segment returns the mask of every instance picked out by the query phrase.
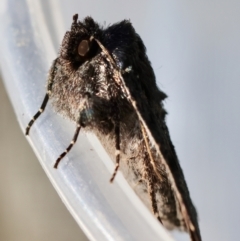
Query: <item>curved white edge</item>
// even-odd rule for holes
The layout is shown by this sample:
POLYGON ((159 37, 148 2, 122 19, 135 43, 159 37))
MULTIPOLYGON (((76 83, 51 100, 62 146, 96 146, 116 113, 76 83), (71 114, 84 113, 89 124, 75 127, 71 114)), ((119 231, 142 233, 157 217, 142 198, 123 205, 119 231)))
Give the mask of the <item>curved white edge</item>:
MULTIPOLYGON (((54 113, 49 104, 46 110, 36 122, 30 132, 28 139, 46 173, 67 207, 90 240, 132 240, 173 240, 168 233, 145 207, 119 172, 113 185, 109 183, 114 165, 96 138, 92 135, 81 132, 77 143, 71 151, 60 164, 57 170, 52 167, 58 156, 70 142, 74 132, 74 123, 70 123, 54 113)), ((51 12, 45 11, 41 1, 9 0, 1 0, 0 7, 0 52, 0 65, 5 85, 20 125, 24 133, 26 125, 39 108, 44 96, 47 73, 52 60, 56 57, 56 51, 57 47, 53 45, 53 38, 58 38, 57 34, 65 31, 59 25, 54 33, 48 29, 48 25, 55 24, 54 21, 50 23, 52 16, 45 16, 51 12)), ((54 11, 59 18, 62 12, 57 7, 56 1, 54 1, 54 11)))

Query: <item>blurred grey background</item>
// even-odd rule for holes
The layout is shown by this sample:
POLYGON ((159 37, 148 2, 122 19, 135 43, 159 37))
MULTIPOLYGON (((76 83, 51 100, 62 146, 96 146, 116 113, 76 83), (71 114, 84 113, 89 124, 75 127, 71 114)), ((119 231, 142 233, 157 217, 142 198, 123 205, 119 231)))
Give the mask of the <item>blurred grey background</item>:
POLYGON ((0 241, 47 241, 51 240, 66 241, 73 241, 77 240, 86 241, 88 240, 82 232, 77 224, 64 205, 51 184, 28 143, 18 124, 14 113, 1 79, 0 80, 0 147, 0 241))
MULTIPOLYGON (((129 1, 124 4, 120 1, 73 1, 65 1, 60 1, 62 8, 66 30, 70 25, 73 13, 79 12, 80 20, 87 15, 91 15, 101 23, 113 23, 126 18, 131 20, 136 30, 143 39, 155 72, 159 86, 169 97, 164 105, 169 113, 167 120, 173 142, 175 146, 194 202, 199 213, 201 233, 204 241, 216 240, 220 241, 240 239, 240 205, 240 177, 239 173, 240 167, 240 110, 239 106, 240 98, 240 2, 234 0, 194 1, 180 0, 166 1, 129 1)), ((1 94, 1 120, 0 124, 1 132, 1 175, 1 203, 0 207, 1 217, 1 240, 43 240, 56 239, 50 235, 59 234, 59 240, 70 240, 69 235, 77 234, 78 239, 72 236, 72 240, 80 239, 80 230, 65 210, 66 219, 59 211, 64 206, 57 208, 56 203, 62 203, 51 186, 43 188, 45 173, 37 174, 37 168, 41 169, 33 154, 27 158, 25 150, 30 149, 23 135, 17 126, 15 117, 11 111, 8 117, 5 107, 7 99, 5 94, 1 94), (52 218, 47 217, 54 208, 58 209, 52 218), (42 233, 46 234, 47 239, 36 237, 42 233), (31 210, 30 214, 25 213, 25 208, 31 210), (46 203, 52 198, 53 205, 46 203), (27 176, 32 177, 31 181, 27 181, 27 176), (73 222, 68 228, 66 223, 73 222), (46 204, 40 209, 40 203, 46 204), (43 217, 43 223, 37 223, 43 217), (13 236, 14 232, 18 234, 17 238, 13 236), (18 225, 13 228, 13 221, 18 225), (24 226, 26 219, 30 222, 24 226), (29 239, 20 235, 28 235, 29 239), (13 136, 17 132, 17 137, 13 136)))

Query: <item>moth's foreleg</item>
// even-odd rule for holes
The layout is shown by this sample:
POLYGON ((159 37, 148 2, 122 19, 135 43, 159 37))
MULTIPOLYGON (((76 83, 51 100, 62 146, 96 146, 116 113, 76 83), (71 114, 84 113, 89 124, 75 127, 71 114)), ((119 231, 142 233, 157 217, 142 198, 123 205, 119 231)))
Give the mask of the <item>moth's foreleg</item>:
POLYGON ((66 154, 71 150, 73 146, 76 142, 79 134, 80 132, 81 127, 80 122, 80 116, 77 122, 77 124, 73 138, 70 144, 66 149, 59 157, 56 161, 54 165, 54 168, 57 168, 59 163, 66 154))
POLYGON ((41 106, 37 113, 35 114, 31 120, 26 128, 25 135, 28 135, 31 127, 38 117, 42 114, 45 109, 46 106, 49 99, 49 93, 47 92, 45 96, 41 106))
POLYGON ((28 135, 31 127, 36 120, 44 111, 49 99, 49 97, 51 93, 53 82, 54 78, 57 59, 56 58, 53 62, 51 69, 50 69, 48 81, 47 92, 45 96, 41 106, 37 113, 35 114, 31 120, 26 128, 25 135, 28 135))

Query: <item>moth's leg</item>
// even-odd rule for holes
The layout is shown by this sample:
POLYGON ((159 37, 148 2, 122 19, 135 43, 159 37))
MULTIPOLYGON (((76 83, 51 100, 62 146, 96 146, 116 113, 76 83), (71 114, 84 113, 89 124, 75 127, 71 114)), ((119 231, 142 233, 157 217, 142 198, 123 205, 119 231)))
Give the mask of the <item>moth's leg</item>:
MULTIPOLYGON (((141 122, 140 125, 143 137, 147 150, 149 157, 151 163, 155 173, 157 174, 158 172, 157 173, 155 162, 153 158, 152 153, 150 149, 149 143, 149 139, 146 131, 145 128, 141 122)), ((161 179, 159 176, 158 177, 161 179)))
POLYGON ((146 132, 143 125, 140 122, 143 138, 144 140, 147 153, 146 157, 144 159, 144 165, 145 175, 148 185, 148 191, 151 201, 152 205, 152 209, 154 214, 161 223, 162 223, 161 219, 159 215, 157 203, 156 199, 156 195, 154 185, 154 177, 156 172, 155 169, 155 165, 154 161, 149 144, 149 140, 146 132))
POLYGON ((110 182, 114 182, 113 181, 116 175, 119 168, 120 162, 120 124, 119 111, 117 107, 116 109, 115 126, 115 130, 114 128, 115 134, 115 149, 116 163, 115 167, 114 172, 110 180, 110 182))
POLYGON ((80 120, 81 118, 79 117, 77 121, 77 124, 73 138, 70 144, 66 149, 59 157, 56 161, 54 165, 54 168, 57 168, 59 163, 62 159, 71 149, 76 142, 81 129, 80 120))
POLYGON ((146 178, 147 182, 147 187, 151 202, 152 208, 152 210, 154 214, 161 223, 162 223, 161 219, 159 215, 159 211, 158 209, 156 197, 156 193, 154 183, 154 171, 150 161, 148 155, 146 155, 143 162, 144 170, 144 177, 146 178))
POLYGON ((36 120, 44 111, 49 99, 49 97, 51 93, 53 82, 55 70, 55 67, 57 59, 55 59, 50 70, 49 75, 48 81, 47 92, 45 96, 41 106, 37 113, 35 114, 31 120, 26 128, 25 135, 28 135, 31 127, 36 120))
POLYGON ((81 127, 84 127, 85 125, 89 120, 88 121, 89 116, 87 110, 90 109, 89 104, 90 95, 89 93, 85 93, 82 99, 82 102, 79 107, 79 112, 78 117, 76 123, 77 124, 73 138, 71 142, 64 152, 62 153, 56 161, 54 165, 54 168, 57 168, 59 163, 64 157, 72 148, 75 143, 76 143, 78 136, 80 132, 81 127))
POLYGON ((25 135, 28 135, 31 127, 38 117, 42 114, 45 109, 46 106, 49 99, 49 93, 47 92, 45 96, 41 106, 37 113, 35 114, 31 120, 26 128, 25 135))
POLYGON ((116 163, 114 171, 112 176, 110 180, 110 182, 114 182, 113 181, 117 173, 119 167, 120 161, 120 116, 119 109, 117 103, 115 103, 115 113, 113 117, 114 122, 115 126, 114 125, 115 142, 115 149, 116 163))

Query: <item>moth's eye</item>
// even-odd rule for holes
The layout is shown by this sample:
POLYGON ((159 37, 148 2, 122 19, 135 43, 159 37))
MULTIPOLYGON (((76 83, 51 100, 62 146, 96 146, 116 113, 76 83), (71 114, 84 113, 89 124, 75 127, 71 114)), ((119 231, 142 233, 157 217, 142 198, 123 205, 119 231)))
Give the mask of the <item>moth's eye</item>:
POLYGON ((78 48, 78 54, 83 57, 87 54, 90 48, 88 40, 82 40, 79 45, 78 48))

